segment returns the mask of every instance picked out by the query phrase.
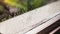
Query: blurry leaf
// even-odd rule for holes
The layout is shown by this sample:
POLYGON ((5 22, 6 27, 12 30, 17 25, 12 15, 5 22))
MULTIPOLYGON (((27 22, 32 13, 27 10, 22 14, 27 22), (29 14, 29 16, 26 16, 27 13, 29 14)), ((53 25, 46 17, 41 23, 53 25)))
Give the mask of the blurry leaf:
POLYGON ((47 2, 47 0, 31 0, 30 4, 32 5, 32 8, 37 8, 46 4, 47 2))

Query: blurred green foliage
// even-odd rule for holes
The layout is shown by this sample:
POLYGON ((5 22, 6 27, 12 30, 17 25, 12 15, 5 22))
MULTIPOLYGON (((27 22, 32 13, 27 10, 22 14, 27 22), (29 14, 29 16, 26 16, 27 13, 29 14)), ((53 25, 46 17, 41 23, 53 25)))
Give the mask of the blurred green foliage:
POLYGON ((47 0, 31 0, 30 4, 32 7, 32 9, 34 9, 42 6, 46 4, 47 2, 47 0))
MULTIPOLYGON (((2 3, 4 3, 5 6, 4 6, 0 3, 0 22, 4 21, 15 16, 16 16, 42 6, 45 5, 47 3, 47 0, 3 0, 3 2, 2 3), (10 11, 9 11, 11 8, 9 8, 9 7, 16 7, 16 9, 19 8, 19 11, 16 12, 12 14, 12 13, 10 13, 10 11), (9 7, 7 7, 7 4, 9 7), (6 4, 6 5, 5 4, 6 4)), ((0 2, 1 2, 1 1, 0 2)))

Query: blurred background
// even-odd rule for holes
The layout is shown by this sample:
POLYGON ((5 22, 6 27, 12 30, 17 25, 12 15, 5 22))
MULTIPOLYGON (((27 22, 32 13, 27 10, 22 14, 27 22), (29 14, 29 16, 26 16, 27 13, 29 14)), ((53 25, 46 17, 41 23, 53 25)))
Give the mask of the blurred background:
POLYGON ((4 21, 15 16, 16 16, 20 15, 24 13, 32 10, 45 5, 56 1, 58 0, 0 0, 0 22, 4 21))

